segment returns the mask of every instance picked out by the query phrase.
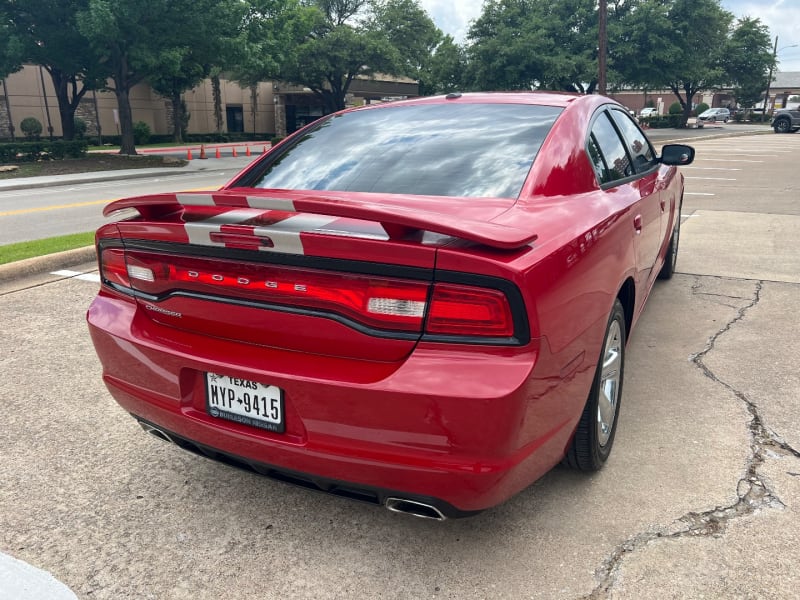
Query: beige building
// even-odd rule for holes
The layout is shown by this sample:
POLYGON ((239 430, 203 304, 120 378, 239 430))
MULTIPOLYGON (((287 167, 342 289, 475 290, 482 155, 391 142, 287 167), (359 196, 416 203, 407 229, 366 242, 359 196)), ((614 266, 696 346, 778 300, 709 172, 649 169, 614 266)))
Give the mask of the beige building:
MULTIPOLYGON (((232 81, 221 79, 222 125, 218 133, 251 134, 261 137, 291 133, 311 121, 323 115, 322 103, 308 89, 276 82, 263 82, 252 88, 244 88, 232 81)), ((54 137, 61 137, 61 124, 52 81, 46 71, 36 65, 27 65, 20 71, 10 75, 0 83, 0 140, 23 136, 19 125, 26 117, 34 117, 43 124, 43 138, 51 132, 54 137)), ((418 96, 418 83, 410 79, 379 76, 374 79, 360 78, 351 83, 348 106, 418 96)), ((76 114, 86 122, 88 135, 95 136, 99 133, 105 136, 120 135, 116 96, 112 92, 99 91, 86 93, 76 114)), ((157 94, 145 83, 134 87, 130 95, 134 122, 144 121, 154 134, 167 135, 172 134, 172 112, 170 102, 157 94)), ((214 116, 214 105, 211 81, 207 80, 183 95, 190 116, 188 134, 212 134, 218 132, 214 116)))

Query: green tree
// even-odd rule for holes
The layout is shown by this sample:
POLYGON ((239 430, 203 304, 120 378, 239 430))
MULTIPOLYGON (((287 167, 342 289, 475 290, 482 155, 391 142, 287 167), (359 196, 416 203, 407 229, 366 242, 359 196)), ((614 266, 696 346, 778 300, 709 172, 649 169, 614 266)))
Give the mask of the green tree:
POLYGON ((415 0, 250 0, 255 9, 249 21, 248 58, 236 72, 236 77, 243 83, 272 79, 277 79, 309 88, 322 102, 327 113, 344 108, 346 95, 354 78, 382 73, 393 75, 416 75, 423 70, 426 55, 440 41, 441 35, 415 0))
POLYGON ((597 58, 598 16, 595 0, 564 0, 557 2, 546 0, 487 0, 484 4, 482 14, 473 24, 468 34, 469 77, 474 88, 500 90, 529 89, 565 90, 586 93, 593 92, 598 79, 597 58))
POLYGON ((135 85, 151 78, 165 84, 161 89, 173 96, 174 90, 198 81, 197 77, 206 69, 205 60, 217 43, 214 37, 236 35, 238 26, 227 20, 230 14, 237 14, 230 6, 238 4, 239 0, 147 0, 87 0, 89 6, 78 13, 78 28, 87 39, 105 73, 111 80, 110 88, 117 97, 121 134, 121 154, 136 154, 130 98, 130 91, 135 85))
POLYGON ((666 87, 672 91, 682 108, 682 127, 686 124, 692 109, 693 99, 698 92, 723 86, 727 83, 726 54, 728 47, 728 33, 734 16, 721 8, 719 0, 638 0, 634 8, 622 16, 617 30, 620 36, 611 47, 611 55, 619 81, 652 89, 666 87))
POLYGON ((204 9, 195 11, 187 17, 183 26, 191 31, 191 42, 185 46, 174 46, 171 51, 163 54, 151 75, 147 76, 147 81, 155 91, 170 101, 173 120, 173 141, 177 143, 183 142, 183 132, 187 126, 189 117, 182 97, 183 93, 195 87, 203 80, 210 76, 215 66, 229 65, 242 56, 239 47, 243 40, 242 36, 246 5, 242 3, 229 1, 208 2, 204 9))
POLYGON ((455 43, 451 35, 447 35, 437 47, 422 69, 419 75, 419 87, 421 95, 441 94, 465 90, 467 86, 464 75, 467 68, 467 57, 464 49, 455 43))
POLYGON ((729 37, 725 65, 728 76, 728 82, 734 86, 733 90, 739 104, 744 107, 752 107, 761 99, 770 68, 774 65, 773 51, 769 29, 759 19, 747 17, 737 21, 729 37))
POLYGON ((77 13, 88 6, 88 0, 0 0, 0 13, 7 13, 8 43, 14 45, 18 61, 31 63, 42 66, 51 78, 57 99, 63 138, 70 140, 75 136, 74 124, 76 110, 87 92, 102 85, 101 72, 98 68, 97 59, 77 25, 77 13))

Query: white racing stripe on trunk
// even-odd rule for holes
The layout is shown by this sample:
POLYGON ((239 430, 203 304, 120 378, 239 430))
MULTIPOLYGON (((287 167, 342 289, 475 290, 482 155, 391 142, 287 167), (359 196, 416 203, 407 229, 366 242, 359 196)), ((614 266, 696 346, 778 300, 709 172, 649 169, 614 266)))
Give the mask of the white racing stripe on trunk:
POLYGON ((176 198, 179 204, 187 206, 214 206, 215 204, 212 194, 185 194, 177 193, 176 198))
POLYGON ((271 198, 259 196, 247 196, 246 200, 250 207, 255 208, 273 210, 279 210, 291 212, 295 212, 294 204, 291 200, 279 198, 271 198))
POLYGON ((264 211, 248 208, 241 208, 228 211, 205 220, 187 223, 184 226, 186 232, 190 243, 208 246, 224 247, 226 244, 219 242, 213 242, 210 237, 212 233, 219 233, 223 225, 234 224, 240 223, 261 215, 264 211))
POLYGON ((323 227, 338 219, 337 217, 309 214, 300 214, 286 219, 268 227, 258 227, 253 231, 256 236, 268 237, 273 243, 273 247, 264 247, 259 250, 303 255, 304 251, 300 237, 301 232, 310 232, 323 227))

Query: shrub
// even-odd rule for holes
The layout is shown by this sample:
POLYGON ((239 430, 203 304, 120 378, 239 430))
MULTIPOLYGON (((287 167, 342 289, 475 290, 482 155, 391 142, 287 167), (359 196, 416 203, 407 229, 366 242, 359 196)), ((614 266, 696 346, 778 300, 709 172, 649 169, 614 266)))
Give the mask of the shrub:
POLYGON ((680 103, 676 101, 671 104, 669 108, 668 113, 671 115, 675 115, 680 114, 683 112, 683 108, 680 103))
POLYGON ((696 115, 699 115, 709 109, 709 107, 706 103, 702 102, 697 105, 697 106, 695 110, 696 115))
POLYGON ((14 142, 0 145, 0 163, 34 162, 38 160, 49 159, 79 158, 85 156, 88 147, 87 140, 78 140, 70 141, 56 140, 54 141, 14 142))
POLYGON ((272 146, 274 146, 281 142, 284 138, 285 137, 279 136, 273 136, 270 141, 272 146))
POLYGON ((79 139, 84 138, 87 131, 88 126, 85 120, 79 117, 74 117, 74 133, 76 138, 79 139))
POLYGON ((151 131, 149 126, 145 122, 139 121, 133 124, 133 129, 134 141, 136 145, 142 145, 147 144, 149 140, 151 135, 151 131))
POLYGON ((33 117, 28 117, 23 119, 20 126, 26 137, 30 139, 38 138, 41 133, 42 133, 43 127, 40 121, 33 117))

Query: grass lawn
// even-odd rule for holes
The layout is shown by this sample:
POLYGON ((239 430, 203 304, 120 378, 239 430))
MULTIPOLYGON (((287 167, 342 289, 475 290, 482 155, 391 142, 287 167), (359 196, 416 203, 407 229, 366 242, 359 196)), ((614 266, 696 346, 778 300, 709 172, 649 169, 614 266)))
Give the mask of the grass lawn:
POLYGON ((4 264, 63 251, 94 245, 94 232, 88 232, 55 237, 42 240, 23 242, 0 246, 0 264, 4 264))

